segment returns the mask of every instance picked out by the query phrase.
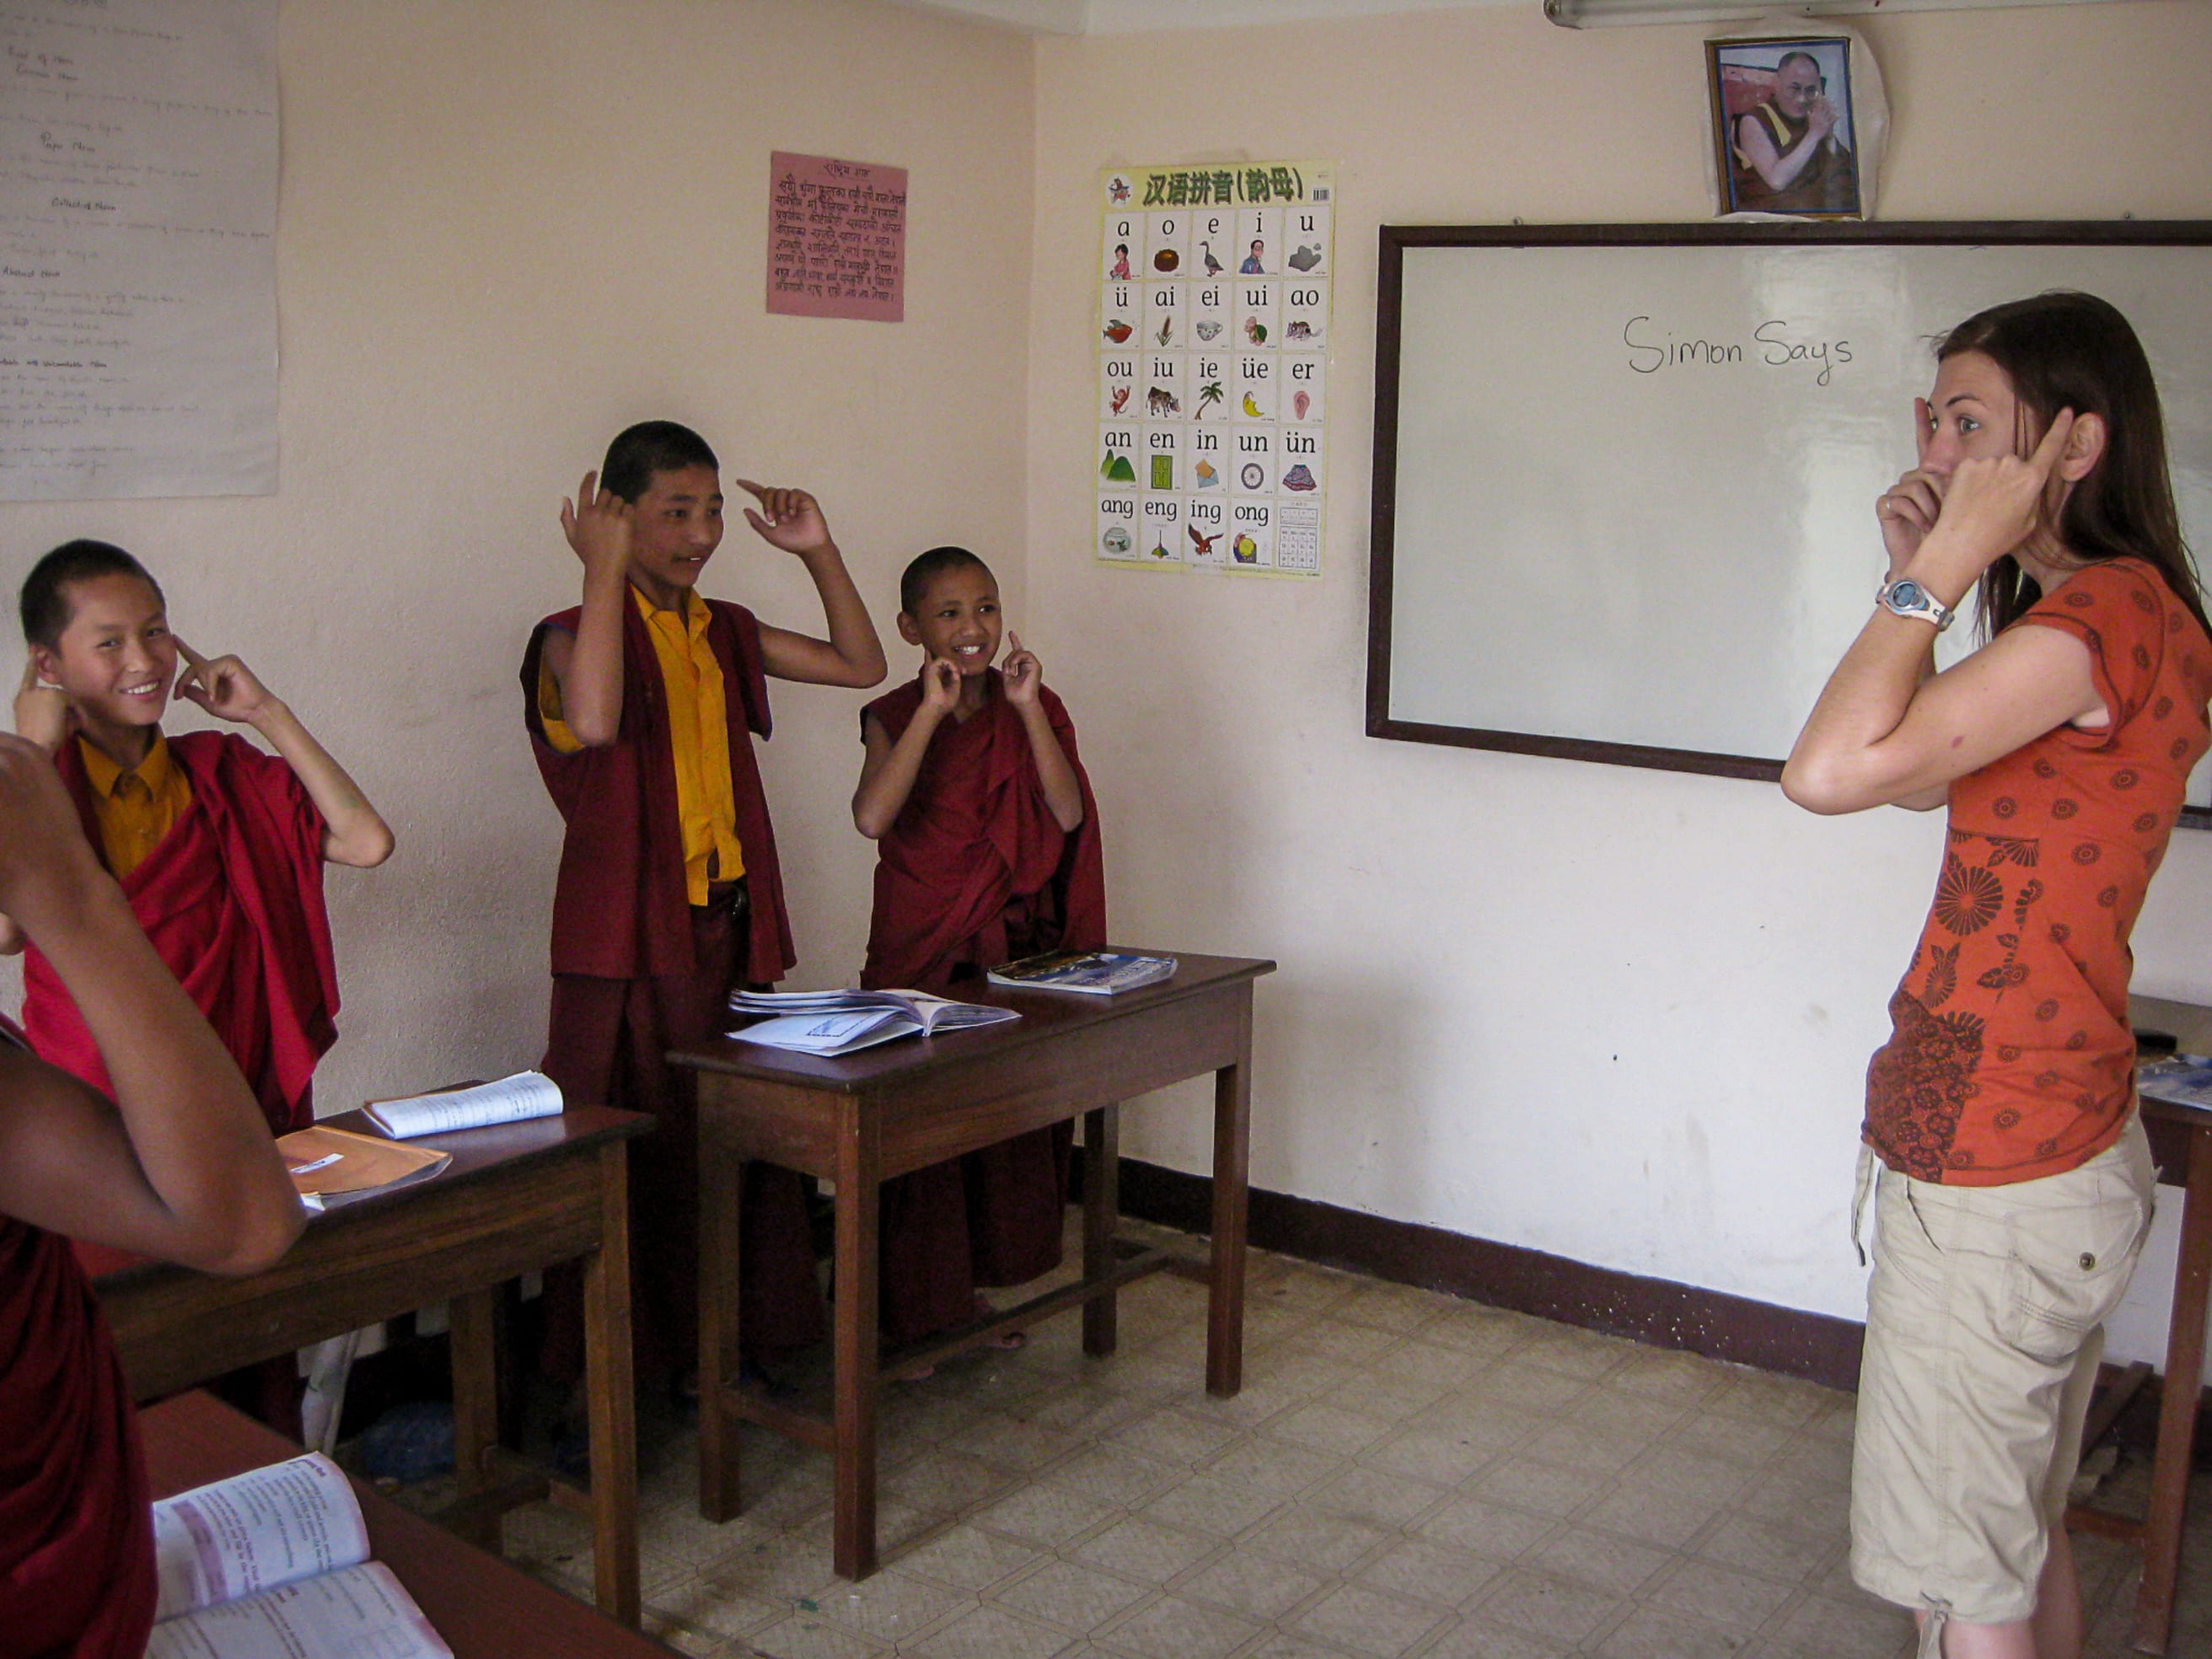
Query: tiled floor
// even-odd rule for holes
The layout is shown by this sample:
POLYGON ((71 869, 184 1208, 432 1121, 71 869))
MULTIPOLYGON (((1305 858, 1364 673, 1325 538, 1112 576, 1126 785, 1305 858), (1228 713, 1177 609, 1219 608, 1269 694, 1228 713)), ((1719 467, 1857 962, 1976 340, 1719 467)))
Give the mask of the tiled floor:
MULTIPOLYGON (((641 1443, 647 1629, 685 1654, 842 1659, 897 1652, 947 1659, 1528 1659, 1567 1653, 1674 1659, 1731 1655, 1882 1659, 1911 1653, 1910 1620, 1855 1590, 1844 1563, 1852 1397, 1808 1384, 1255 1253, 1244 1391, 1226 1402, 1203 1393, 1204 1289, 1158 1276, 1123 1293, 1119 1355, 1086 1360, 1073 1316, 1039 1327, 1023 1352, 981 1355, 893 1390, 884 1406, 880 1522, 884 1570, 855 1586, 830 1571, 828 1458, 747 1430, 745 1516, 719 1528, 697 1518, 691 1433, 648 1423, 641 1443)), ((2096 1659, 2125 1654, 2138 1559, 2132 1550, 2079 1540, 2096 1659)), ((509 1552, 565 1587, 589 1593, 589 1531, 574 1516, 543 1507, 509 1517, 509 1552)), ((2212 1480, 2199 1476, 2174 1655, 2212 1654, 2212 1480)))

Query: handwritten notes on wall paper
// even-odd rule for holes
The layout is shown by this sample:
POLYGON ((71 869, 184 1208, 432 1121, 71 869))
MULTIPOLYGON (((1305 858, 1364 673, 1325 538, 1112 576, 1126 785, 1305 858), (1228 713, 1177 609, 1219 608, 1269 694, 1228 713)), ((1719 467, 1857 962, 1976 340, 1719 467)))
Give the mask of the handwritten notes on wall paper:
POLYGON ((770 313, 896 322, 903 319, 904 251, 908 176, 904 168, 781 152, 772 152, 767 308, 770 313))
POLYGON ((1325 525, 1328 354, 1334 266, 1332 168, 1308 163, 1109 168, 1100 178, 1097 490, 1092 554, 1115 565, 1318 576, 1325 525))
POLYGON ((64 500, 273 493, 276 485, 276 323, 275 264, 279 147, 275 0, 0 0, 0 500, 64 500))

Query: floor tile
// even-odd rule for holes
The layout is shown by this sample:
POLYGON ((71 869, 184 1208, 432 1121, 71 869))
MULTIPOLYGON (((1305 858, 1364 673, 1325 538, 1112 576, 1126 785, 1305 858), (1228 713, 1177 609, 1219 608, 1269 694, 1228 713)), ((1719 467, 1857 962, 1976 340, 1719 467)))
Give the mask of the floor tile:
POLYGON ((1277 1512, 1262 1525, 1237 1540, 1237 1548, 1255 1551, 1328 1572, 1343 1572, 1390 1540, 1393 1534, 1357 1518, 1295 1504, 1277 1512))
POLYGON ((1058 1546, 1115 1516, 1115 1507, 1055 1486, 1040 1483, 1024 1486, 975 1515, 977 1523, 988 1528, 1051 1546, 1058 1546))
POLYGON ((1555 1534, 1522 1558, 1524 1565, 1615 1596, 1632 1596, 1680 1559, 1673 1553, 1644 1543, 1578 1526, 1570 1526, 1555 1534))
POLYGON ((1635 1607, 1596 1644, 1593 1651, 1607 1659, 1716 1659, 1743 1651, 1747 1639, 1742 1634, 1705 1624, 1644 1605, 1635 1607))
POLYGON ((1038 1546, 964 1524, 939 1534, 896 1559, 896 1565, 904 1571, 970 1592, 976 1592, 1003 1581, 1040 1558, 1038 1546))
POLYGON ((866 1659, 892 1651, 882 1643, 847 1632, 817 1614, 798 1613, 748 1637, 747 1646, 763 1659, 866 1659))
POLYGON ((994 1594, 994 1602, 1079 1634, 1090 1633, 1154 1591, 1145 1584, 1066 1560, 1055 1560, 994 1594))
POLYGON ((909 1650, 929 1659, 1048 1659, 1069 1646, 1070 1637, 1065 1629, 1020 1615, 997 1606, 982 1606, 951 1621, 909 1650))
POLYGON ((1247 1618, 1262 1623, 1274 1620, 1334 1582, 1283 1559, 1252 1549, 1233 1549, 1176 1583, 1176 1593, 1179 1595, 1222 1607, 1247 1618))
POLYGON ((1147 1659, 1221 1659, 1261 1632, 1260 1624, 1221 1609, 1170 1595, 1148 1604, 1097 1636, 1098 1644, 1147 1659))
POLYGON ((1471 1498, 1458 1498, 1419 1524, 1417 1531, 1433 1540, 1503 1562, 1517 1559, 1560 1527, 1555 1517, 1534 1514, 1471 1498))
POLYGON ((1381 1556, 1358 1570, 1358 1581, 1370 1588, 1442 1607, 1455 1608, 1465 1606, 1504 1569, 1497 1561, 1417 1537, 1393 1542, 1381 1556))
POLYGON ((1685 1560, 1644 1591, 1641 1598, 1648 1605, 1717 1627, 1746 1641, 1794 1598, 1794 1586, 1700 1560, 1685 1560))
POLYGON ((1473 1609, 1487 1621, 1548 1639, 1578 1644, 1589 1639, 1624 1606, 1621 1599, 1589 1588, 1518 1567, 1507 1568, 1473 1609))
POLYGON ((1261 1432, 1268 1437, 1340 1456, 1355 1456, 1382 1440, 1394 1427, 1391 1422, 1321 1401, 1294 1408, 1269 1420, 1261 1432))
POLYGON ((1436 1607, 1355 1585, 1338 1589, 1286 1622, 1289 1627, 1379 1659, 1398 1659, 1450 1620, 1449 1616, 1436 1607))
POLYGON ((1169 1526, 1138 1515, 1122 1520, 1074 1548, 1073 1557, 1154 1585, 1163 1585, 1224 1547, 1219 1537, 1169 1526))
POLYGON ((845 1628, 894 1645, 916 1638, 971 1601, 964 1594, 898 1571, 879 1571, 859 1583, 842 1582, 811 1597, 820 1612, 845 1628))

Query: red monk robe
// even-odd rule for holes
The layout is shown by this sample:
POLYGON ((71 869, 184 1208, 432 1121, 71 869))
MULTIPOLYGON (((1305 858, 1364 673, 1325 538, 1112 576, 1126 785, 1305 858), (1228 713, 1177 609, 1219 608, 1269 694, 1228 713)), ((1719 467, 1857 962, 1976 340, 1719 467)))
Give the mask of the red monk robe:
MULTIPOLYGON (((339 999, 323 884, 325 822, 289 763, 234 734, 199 732, 167 738, 171 757, 190 781, 191 805, 153 852, 120 882, 131 908, 157 952, 213 1027, 258 1097, 273 1133, 281 1134, 313 1121, 310 1083, 316 1063, 333 1042, 339 999)), ((25 951, 23 1024, 34 1052, 105 1093, 112 1093, 106 1070, 76 1004, 46 957, 33 945, 25 951)), ((56 768, 76 803, 90 844, 106 862, 90 787, 76 740, 56 753, 56 768)))
MULTIPOLYGON (((157 1595, 149 1493, 129 1396, 97 1302, 65 1239, 0 1216, 0 1651, 25 1659, 141 1659, 157 1595)), ((13 1028, 0 1019, 0 1040, 15 1041, 13 1028)))
MULTIPOLYGON (((632 1144, 630 1170, 641 1370, 679 1370, 696 1348, 696 1113, 692 1080, 665 1062, 667 1049, 696 1048, 728 1029, 727 994, 739 983, 772 983, 795 962, 774 840, 751 738, 772 729, 757 622, 744 606, 710 599, 708 635, 732 702, 727 744, 737 826, 745 867, 742 907, 690 905, 664 678, 642 615, 624 600, 623 710, 616 742, 565 754, 547 740, 538 690, 546 631, 577 629, 580 606, 545 617, 534 630, 521 671, 527 721, 541 775, 567 825, 552 918, 550 1035, 543 1067, 570 1102, 600 1103, 656 1115, 656 1131, 632 1144)), ((775 1355, 818 1340, 827 1332, 800 1182, 791 1170, 749 1165, 742 1208, 741 1330, 747 1352, 775 1355)), ((573 1333, 556 1332, 549 1364, 562 1364, 573 1333)))
MULTIPOLYGON (((1048 686, 1039 692, 1051 726, 1080 786, 1084 819, 1074 832, 1063 832, 1047 804, 1027 732, 990 669, 984 706, 963 721, 948 716, 935 730, 901 815, 880 841, 865 987, 917 988, 957 995, 960 985, 1012 958, 1052 949, 1098 949, 1106 944, 1102 845, 1095 801, 1064 704, 1048 686)), ((885 1183, 883 1200, 881 1291, 882 1327, 894 1343, 911 1341, 971 1319, 977 1286, 1022 1284, 1059 1265, 1070 1124, 1061 1123, 885 1183)), ((870 703, 866 708, 896 744, 920 707, 919 679, 870 703)))

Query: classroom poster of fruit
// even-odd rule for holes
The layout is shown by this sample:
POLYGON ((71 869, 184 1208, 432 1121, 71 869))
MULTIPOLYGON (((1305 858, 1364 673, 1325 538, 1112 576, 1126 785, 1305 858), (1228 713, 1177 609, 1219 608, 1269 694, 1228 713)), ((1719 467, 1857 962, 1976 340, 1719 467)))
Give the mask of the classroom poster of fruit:
POLYGON ((1109 167, 1100 177, 1097 488, 1092 555, 1118 566, 1219 570, 1310 577, 1320 574, 1326 502, 1325 438, 1333 274, 1333 168, 1310 163, 1109 167))

